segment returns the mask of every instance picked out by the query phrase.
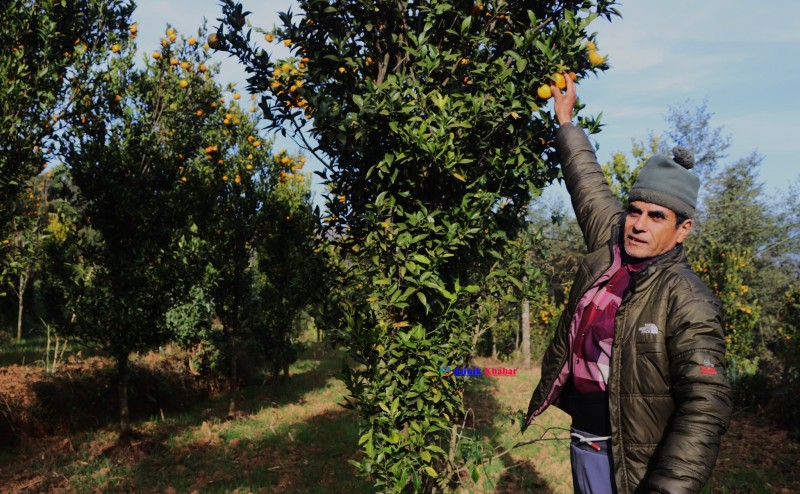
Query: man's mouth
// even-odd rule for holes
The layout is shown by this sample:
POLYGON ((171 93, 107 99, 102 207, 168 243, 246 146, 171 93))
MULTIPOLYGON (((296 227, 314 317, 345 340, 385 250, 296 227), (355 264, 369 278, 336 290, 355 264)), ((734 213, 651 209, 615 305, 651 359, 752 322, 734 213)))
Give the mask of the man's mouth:
POLYGON ((644 241, 631 236, 626 237, 628 238, 629 243, 636 244, 645 244, 646 242, 644 241))

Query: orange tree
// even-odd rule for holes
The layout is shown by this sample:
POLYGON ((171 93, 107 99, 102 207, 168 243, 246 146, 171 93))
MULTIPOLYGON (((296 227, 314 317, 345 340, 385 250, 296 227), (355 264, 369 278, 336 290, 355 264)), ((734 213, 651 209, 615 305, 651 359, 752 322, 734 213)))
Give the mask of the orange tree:
POLYGON ((221 332, 224 342, 230 393, 229 416, 235 413, 239 380, 238 363, 245 342, 254 341, 273 366, 287 363, 285 357, 293 352, 288 329, 297 313, 307 300, 309 290, 295 286, 299 280, 311 282, 308 273, 310 249, 303 249, 310 241, 313 230, 308 212, 308 185, 302 172, 304 157, 287 155, 284 150, 271 156, 269 141, 260 136, 257 126, 260 112, 254 102, 245 108, 240 107, 241 94, 233 90, 233 98, 218 103, 217 110, 205 116, 217 125, 204 134, 203 153, 187 166, 193 168, 197 208, 189 214, 194 220, 203 239, 200 247, 206 266, 204 283, 215 314, 221 323, 221 332))
POLYGON ((254 242, 259 230, 260 215, 264 213, 264 203, 275 181, 271 173, 272 158, 269 154, 269 143, 258 135, 256 113, 243 110, 239 105, 241 94, 233 90, 233 95, 215 102, 215 110, 202 117, 214 125, 203 135, 202 154, 187 164, 194 175, 188 178, 196 195, 197 208, 189 214, 198 225, 206 268, 205 285, 216 316, 221 323, 221 333, 227 362, 225 367, 229 383, 229 416, 235 412, 239 378, 237 374, 239 343, 246 335, 242 328, 243 310, 252 296, 252 258, 254 254, 254 242))
MULTIPOLYGON (((5 284, 17 300, 16 342, 21 343, 25 294, 28 290, 30 282, 41 263, 43 245, 46 239, 46 195, 47 175, 42 175, 27 181, 9 209, 11 218, 7 226, 7 238, 3 239, 0 248, 2 263, 0 271, 0 279, 5 280, 5 284)), ((0 292, 0 297, 7 294, 0 292)))
POLYGON ((320 303, 325 285, 325 266, 322 252, 315 250, 314 233, 318 225, 318 215, 311 209, 309 180, 303 171, 306 157, 288 154, 284 149, 273 154, 273 168, 278 179, 266 203, 265 212, 259 225, 261 232, 257 242, 258 289, 261 300, 261 310, 255 323, 255 335, 271 365, 272 376, 276 383, 281 372, 297 357, 297 351, 293 329, 301 312, 320 303))
POLYGON ((115 359, 119 374, 120 431, 123 438, 130 432, 126 381, 130 353, 162 344, 171 337, 164 319, 168 308, 179 302, 203 274, 199 268, 197 230, 191 221, 198 197, 206 193, 201 177, 218 171, 205 165, 208 136, 219 124, 208 115, 218 113, 222 90, 208 73, 206 49, 193 38, 180 37, 170 27, 159 49, 147 54, 143 67, 134 65, 135 46, 132 35, 105 48, 114 53, 109 62, 95 68, 82 90, 64 136, 64 158, 84 203, 81 227, 96 231, 100 244, 83 254, 83 261, 76 271, 70 298, 76 319, 62 331, 71 337, 97 345, 115 359))
MULTIPOLYGON (((524 2, 455 0, 406 1, 300 0, 301 15, 281 14, 283 26, 273 32, 262 32, 266 42, 283 42, 292 54, 284 60, 274 60, 251 40, 252 31, 244 31, 246 13, 240 4, 224 0, 222 24, 209 40, 211 46, 237 56, 251 74, 249 85, 262 93, 261 107, 273 128, 304 138, 306 131, 316 144, 308 147, 326 166, 322 174, 327 186, 328 237, 345 261, 335 296, 342 320, 333 337, 349 350, 343 378, 350 392, 349 405, 359 411, 363 455, 356 465, 383 490, 427 490, 458 480, 465 467, 459 455, 463 381, 440 375, 440 367, 463 365, 471 345, 481 279, 502 275, 489 260, 502 255, 504 245, 524 225, 524 211, 532 194, 558 175, 551 143, 556 125, 536 90, 558 72, 572 70, 580 77, 608 68, 602 56, 587 48, 588 27, 593 18, 615 14, 613 2, 604 0, 524 2)), ((582 123, 592 131, 597 130, 597 121, 583 118, 582 123)))
MULTIPOLYGON (((102 49, 109 40, 119 36, 127 30, 129 16, 133 8, 131 2, 120 0, 76 0, 54 1, 28 0, 5 0, 0 7, 0 21, 3 27, 0 31, 0 78, 3 82, 0 92, 0 201, 3 205, 0 215, 5 216, 10 210, 8 206, 25 182, 36 174, 51 155, 49 151, 53 144, 51 138, 60 126, 61 116, 68 108, 78 86, 85 75, 85 68, 97 62, 106 52, 102 49)), ((8 218, 3 216, 0 220, 3 225, 8 218)))

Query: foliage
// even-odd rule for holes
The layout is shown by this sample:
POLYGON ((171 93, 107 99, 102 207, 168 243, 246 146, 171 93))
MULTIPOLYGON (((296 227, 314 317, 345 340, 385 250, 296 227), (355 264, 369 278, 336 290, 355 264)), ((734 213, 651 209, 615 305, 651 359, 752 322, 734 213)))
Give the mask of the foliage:
POLYGON ((120 375, 121 428, 124 435, 128 430, 127 415, 126 368, 129 354, 164 343, 171 337, 164 319, 167 310, 181 300, 204 271, 195 263, 200 241, 195 234, 187 212, 192 210, 195 185, 186 178, 202 176, 206 133, 217 124, 203 115, 216 110, 221 91, 206 72, 207 52, 191 38, 178 40, 170 27, 160 49, 139 68, 132 63, 135 51, 133 35, 106 48, 114 53, 108 63, 94 68, 91 79, 81 87, 82 97, 76 101, 65 142, 65 158, 83 200, 82 227, 97 231, 98 242, 92 251, 82 253, 82 260, 74 266, 68 304, 78 317, 62 331, 77 339, 95 344, 116 359, 120 375))
POLYGON ((757 357, 761 353, 758 347, 760 342, 757 338, 757 324, 761 316, 761 305, 744 278, 751 265, 749 261, 752 253, 749 249, 728 245, 712 247, 702 255, 696 256, 692 267, 711 290, 721 301, 723 306, 727 347, 727 359, 733 363, 734 378, 743 372, 748 363, 757 362, 757 357))
MULTIPOLYGON (((74 0, 52 1, 26 0, 5 0, 0 7, 0 21, 3 26, 0 36, 0 45, 4 47, 0 59, 0 80, 4 81, 0 94, 0 204, 9 205, 25 182, 35 176, 54 151, 54 138, 61 126, 63 116, 77 96, 77 88, 86 75, 86 68, 101 61, 108 41, 121 36, 127 29, 129 16, 133 8, 132 2, 120 0, 74 0)), ((0 225, 5 225, 8 209, 4 208, 0 216, 0 225)))
POLYGON ((786 291, 782 299, 784 310, 781 316, 777 337, 772 343, 771 348, 780 363, 780 373, 776 380, 777 384, 774 394, 778 411, 778 416, 794 430, 795 434, 800 433, 800 413, 798 409, 798 396, 800 396, 800 287, 792 284, 786 291))
POLYGON ((299 347, 295 341, 300 317, 307 307, 319 304, 324 297, 326 286, 326 266, 323 252, 316 247, 314 233, 319 223, 318 215, 310 208, 310 180, 301 172, 307 159, 300 155, 290 155, 283 149, 273 155, 273 168, 279 177, 277 185, 267 201, 265 214, 261 226, 262 233, 257 244, 257 294, 261 300, 260 309, 250 317, 257 316, 257 320, 252 322, 255 336, 271 365, 272 376, 274 380, 297 358, 299 347))
POLYGON ((734 368, 756 362, 756 358, 764 354, 763 342, 770 328, 758 323, 766 319, 763 308, 764 301, 768 299, 759 281, 758 270, 774 270, 775 266, 759 259, 756 253, 759 248, 772 242, 778 232, 774 218, 762 201, 763 194, 754 177, 761 158, 756 155, 751 155, 724 168, 721 173, 710 181, 704 209, 698 216, 695 235, 687 242, 690 254, 695 261, 695 269, 722 302, 725 313, 728 356, 734 368))
MULTIPOLYGON (((42 247, 48 235, 46 225, 46 191, 47 175, 28 181, 13 204, 8 225, 8 238, 3 238, 0 248, 0 280, 16 298, 18 307, 16 331, 16 341, 21 343, 24 302, 24 298, 33 277, 40 266, 42 258, 42 247)), ((6 294, 0 291, 0 296, 6 294)))
MULTIPOLYGON (((335 339, 348 349, 350 360, 342 371, 351 396, 347 403, 360 413, 363 457, 357 466, 383 490, 429 490, 456 480, 461 460, 456 458, 457 418, 462 412, 463 383, 440 375, 439 367, 460 365, 470 353, 482 281, 495 277, 510 283, 511 276, 498 265, 507 244, 525 223, 525 210, 532 194, 557 175, 553 151, 549 146, 555 131, 553 119, 535 90, 557 71, 572 70, 580 77, 607 69, 606 64, 592 65, 586 53, 587 29, 593 18, 615 14, 612 1, 515 3, 447 0, 420 3, 299 1, 303 15, 282 14, 283 27, 264 35, 267 41, 280 40, 292 50, 289 59, 272 61, 267 53, 250 42, 252 31, 242 31, 246 14, 241 5, 225 0, 222 24, 209 42, 241 59, 251 74, 249 86, 262 92, 261 107, 274 130, 291 131, 301 140, 307 133, 318 145, 308 148, 327 166, 322 176, 329 188, 325 236, 341 258, 341 276, 331 302, 341 313, 341 328, 335 339)), ((580 120, 594 132, 599 124, 591 119, 580 120)))

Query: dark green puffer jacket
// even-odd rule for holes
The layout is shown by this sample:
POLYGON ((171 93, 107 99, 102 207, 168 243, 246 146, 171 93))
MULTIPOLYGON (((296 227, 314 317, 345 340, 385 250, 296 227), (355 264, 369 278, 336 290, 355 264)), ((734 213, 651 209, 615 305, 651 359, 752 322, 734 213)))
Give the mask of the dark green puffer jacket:
MULTIPOLYGON (((691 270, 682 247, 678 245, 641 271, 632 274, 631 288, 624 298, 616 316, 608 394, 612 435, 612 452, 618 493, 697 493, 707 481, 717 458, 721 436, 728 426, 731 412, 731 397, 724 364, 725 343, 720 302, 691 270)), ((525 427, 550 404, 558 404, 559 394, 569 379, 571 346, 576 328, 572 327, 572 316, 588 289, 605 277, 612 266, 619 265, 625 210, 611 192, 599 166, 593 149, 583 130, 570 124, 559 129, 556 143, 566 183, 589 253, 578 268, 568 303, 542 362, 542 378, 531 399, 525 427)))

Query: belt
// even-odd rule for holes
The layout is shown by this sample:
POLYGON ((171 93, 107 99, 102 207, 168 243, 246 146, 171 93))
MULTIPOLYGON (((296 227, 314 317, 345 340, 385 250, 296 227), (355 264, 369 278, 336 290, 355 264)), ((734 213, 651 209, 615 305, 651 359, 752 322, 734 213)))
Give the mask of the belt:
POLYGON ((601 447, 595 443, 610 440, 612 436, 590 436, 588 437, 581 434, 575 432, 571 432, 570 437, 576 440, 580 443, 583 443, 588 445, 597 451, 601 451, 601 447))

